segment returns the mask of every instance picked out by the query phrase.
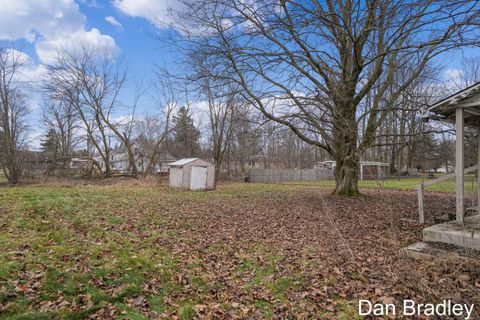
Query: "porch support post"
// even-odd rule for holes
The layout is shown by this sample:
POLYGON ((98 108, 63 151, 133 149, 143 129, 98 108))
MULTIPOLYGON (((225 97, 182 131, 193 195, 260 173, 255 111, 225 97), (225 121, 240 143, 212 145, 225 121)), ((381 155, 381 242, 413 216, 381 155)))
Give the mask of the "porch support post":
POLYGON ((456 221, 462 223, 464 215, 464 111, 462 107, 457 107, 455 111, 456 131, 455 161, 456 185, 456 221))
POLYGON ((478 166, 477 173, 477 214, 480 214, 480 127, 478 127, 477 130, 477 145, 478 149, 477 156, 477 161, 478 166))
POLYGON ((418 202, 419 218, 419 223, 422 224, 425 222, 424 207, 424 188, 423 181, 421 184, 417 185, 418 202))

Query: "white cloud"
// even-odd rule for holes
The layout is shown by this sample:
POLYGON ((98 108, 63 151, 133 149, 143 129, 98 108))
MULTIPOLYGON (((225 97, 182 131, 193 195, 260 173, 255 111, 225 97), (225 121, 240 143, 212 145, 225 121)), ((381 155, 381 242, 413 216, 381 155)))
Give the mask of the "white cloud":
POLYGON ((38 65, 34 62, 30 56, 23 52, 13 49, 8 49, 8 53, 12 58, 17 60, 22 67, 18 69, 14 80, 20 83, 30 85, 37 86, 45 76, 47 73, 46 67, 42 65, 38 65))
POLYGON ((17 61, 21 67, 17 69, 13 80, 17 86, 27 89, 28 90, 23 90, 27 104, 30 110, 34 112, 39 110, 41 99, 41 85, 47 74, 47 68, 43 65, 37 65, 30 56, 23 52, 15 49, 6 49, 10 59, 17 61))
POLYGON ((128 16, 145 18, 150 22, 158 27, 167 26, 172 22, 171 17, 169 13, 171 9, 175 9, 180 7, 183 5, 177 0, 114 0, 115 7, 128 16))
POLYGON ((98 3, 97 0, 77 0, 81 3, 84 4, 89 7, 92 8, 102 8, 103 6, 98 3))
POLYGON ((86 46, 90 49, 94 49, 99 52, 104 56, 112 58, 118 53, 119 49, 116 45, 114 39, 107 35, 102 34, 98 29, 94 28, 89 31, 80 30, 70 35, 70 37, 60 37, 38 41, 36 48, 37 55, 42 63, 51 63, 55 58, 59 49, 62 48, 71 51, 82 48, 80 46, 86 46))
POLYGON ((454 68, 449 68, 451 69, 446 69, 444 72, 444 78, 445 80, 443 84, 444 87, 442 91, 443 91, 444 95, 447 96, 454 93, 454 92, 458 90, 463 89, 469 85, 469 83, 466 83, 465 78, 465 71, 460 69, 454 68))
POLYGON ((121 29, 122 28, 124 27, 122 25, 115 17, 111 16, 107 16, 106 18, 105 16, 105 21, 109 22, 112 25, 121 29))
POLYGON ((22 38, 26 39, 34 44, 38 57, 42 63, 50 62, 60 47, 64 46, 71 48, 78 44, 87 45, 98 50, 108 50, 113 57, 119 50, 113 38, 107 35, 102 34, 99 30, 94 28, 90 30, 86 30, 86 18, 80 11, 78 4, 73 0, 0 0, 0 40, 3 39, 13 40, 22 38))
POLYGON ((458 79, 464 77, 463 72, 461 69, 457 69, 453 68, 455 69, 449 69, 445 70, 445 74, 448 79, 458 79))
POLYGON ((194 122, 194 125, 198 128, 203 129, 209 122, 209 106, 208 101, 204 100, 197 100, 199 101, 195 101, 191 102, 190 109, 191 114, 194 122))
MULTIPOLYGON (((190 34, 199 35, 212 33, 210 28, 203 26, 192 24, 186 21, 182 21, 181 16, 176 15, 175 13, 180 13, 187 14, 191 8, 187 7, 186 4, 179 0, 113 0, 114 6, 121 12, 129 16, 143 18, 147 20, 158 28, 173 28, 182 35, 190 34)), ((233 27, 233 22, 227 18, 223 18, 221 22, 222 27, 226 29, 233 27)))
POLYGON ((86 19, 80 12, 77 4, 72 0, 0 0, 0 39, 8 39, 12 40, 24 38, 33 43, 38 36, 47 38, 59 36, 61 34, 66 34, 71 33, 83 28, 86 19))

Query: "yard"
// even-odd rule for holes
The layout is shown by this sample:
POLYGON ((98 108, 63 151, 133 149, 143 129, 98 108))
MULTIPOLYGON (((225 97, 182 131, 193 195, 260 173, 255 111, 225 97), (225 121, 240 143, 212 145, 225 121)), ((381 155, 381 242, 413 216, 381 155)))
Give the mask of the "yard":
MULTIPOLYGON (((408 258, 398 249, 421 239, 421 227, 414 222, 417 216, 415 192, 380 188, 363 190, 364 196, 351 200, 330 195, 330 189, 315 183, 285 184, 252 184, 234 183, 222 185, 214 192, 183 192, 148 184, 129 182, 103 186, 29 186, 0 189, 0 317, 8 319, 82 319, 86 317, 108 319, 181 318, 259 319, 280 318, 356 319, 358 298, 392 304, 408 298, 421 303, 449 299, 463 303, 475 303, 478 317, 480 302, 480 264, 472 260, 446 259, 419 261, 408 258)), ((426 196, 427 218, 453 211, 455 201, 453 193, 430 193, 426 196)), ((411 189, 407 187, 389 185, 393 189, 411 189)))
MULTIPOLYGON (((390 178, 383 181, 375 180, 363 180, 359 181, 359 188, 381 188, 399 190, 416 190, 417 185, 425 181, 430 181, 429 177, 421 177, 419 178, 390 178)), ((455 179, 454 178, 437 183, 430 186, 426 187, 426 191, 443 192, 455 192, 455 179)), ((477 178, 473 175, 465 175, 465 191, 468 193, 475 193, 477 189, 477 178)), ((335 185, 335 180, 323 180, 319 181, 303 181, 299 184, 305 185, 320 186, 333 188, 335 185)))

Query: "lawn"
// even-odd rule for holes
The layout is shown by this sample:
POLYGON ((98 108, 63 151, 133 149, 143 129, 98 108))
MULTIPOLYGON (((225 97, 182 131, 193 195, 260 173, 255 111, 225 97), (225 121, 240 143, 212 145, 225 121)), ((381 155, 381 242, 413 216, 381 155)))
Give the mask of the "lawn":
MULTIPOLYGON (((364 190, 364 196, 353 199, 341 198, 330 195, 330 189, 311 184, 226 184, 211 192, 187 192, 171 190, 163 186, 127 183, 103 186, 29 186, 0 189, 0 319, 145 319, 152 318, 173 319, 213 318, 226 319, 242 318, 257 319, 286 318, 356 319, 358 299, 399 302, 406 297, 424 302, 448 299, 480 305, 480 265, 475 262, 454 259, 446 260, 419 261, 408 258, 399 249, 421 238, 421 227, 413 222, 417 215, 415 192, 383 189, 364 190)), ((427 197, 428 211, 439 215, 454 209, 454 196, 448 193, 429 193, 427 197)))
MULTIPOLYGON (((416 190, 417 185, 425 181, 431 181, 426 177, 424 178, 404 178, 398 179, 394 178, 390 178, 383 181, 373 180, 363 180, 359 181, 359 188, 372 188, 376 189, 381 188, 399 190, 416 190)), ((455 178, 453 178, 448 180, 437 183, 427 187, 424 190, 436 192, 455 192, 455 178)), ((477 189, 477 181, 475 176, 471 175, 465 175, 465 191, 468 193, 475 193, 477 189)), ((335 185, 335 180, 320 180, 318 181, 303 181, 298 183, 304 185, 320 186, 333 188, 335 185)))

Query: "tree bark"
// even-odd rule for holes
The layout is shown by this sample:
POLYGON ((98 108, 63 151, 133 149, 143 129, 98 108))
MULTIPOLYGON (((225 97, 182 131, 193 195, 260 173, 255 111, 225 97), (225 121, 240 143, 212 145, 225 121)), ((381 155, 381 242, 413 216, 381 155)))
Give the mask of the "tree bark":
POLYGON ((357 154, 357 150, 356 145, 348 144, 339 157, 336 158, 336 165, 334 173, 335 177, 336 186, 335 187, 334 194, 345 196, 356 196, 361 194, 358 187, 359 165, 359 158, 357 154))
POLYGON ((360 194, 358 187, 359 165, 359 152, 357 143, 358 133, 358 127, 355 113, 356 107, 352 102, 345 98, 346 102, 338 103, 337 107, 339 111, 334 117, 333 133, 332 137, 333 141, 333 150, 332 155, 336 161, 336 165, 334 173, 336 184, 334 194, 345 196, 355 196, 360 194))

